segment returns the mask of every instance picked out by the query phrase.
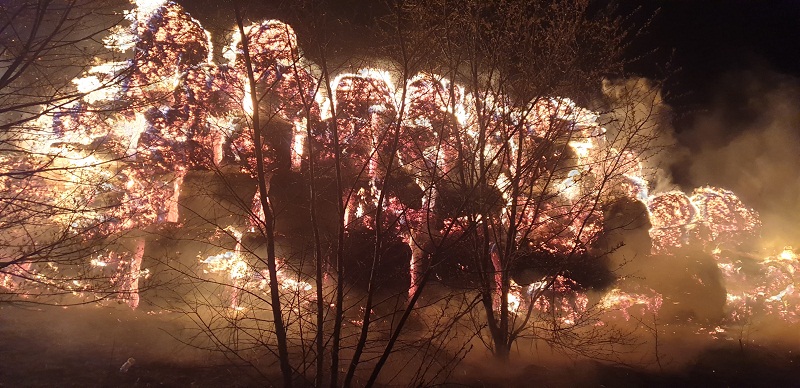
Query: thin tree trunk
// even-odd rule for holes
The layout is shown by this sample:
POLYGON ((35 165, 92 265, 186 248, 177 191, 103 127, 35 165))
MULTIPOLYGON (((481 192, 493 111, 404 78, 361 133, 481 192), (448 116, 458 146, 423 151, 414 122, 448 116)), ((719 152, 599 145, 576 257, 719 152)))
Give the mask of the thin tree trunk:
MULTIPOLYGON (((310 109, 311 101, 308 101, 304 90, 297 90, 304 107, 306 119, 306 143, 308 154, 308 162, 310 205, 309 212, 312 230, 314 250, 316 298, 316 324, 315 345, 316 355, 315 386, 321 386, 323 381, 324 357, 324 328, 326 304, 324 300, 324 263, 321 246, 321 242, 317 214, 316 163, 313 145, 312 125, 316 123, 312 118, 310 109)), ((296 60, 292 65, 296 74, 298 72, 296 60)), ((292 46, 290 50, 296 50, 292 46)))
POLYGON ((283 321, 279 291, 275 250, 274 222, 272 211, 269 204, 268 197, 262 144, 257 87, 249 52, 249 44, 247 36, 244 30, 243 22, 238 5, 235 9, 237 26, 241 35, 244 60, 247 72, 253 108, 252 122, 253 128, 253 138, 256 160, 256 171, 261 204, 264 214, 264 224, 267 243, 267 255, 266 262, 269 274, 269 283, 273 321, 275 328, 280 366, 283 379, 284 387, 292 387, 292 371, 289 358, 287 340, 287 332, 283 321))
MULTIPOLYGON (((359 339, 344 382, 344 386, 350 386, 368 338, 370 323, 375 291, 375 283, 381 255, 383 234, 381 226, 381 221, 383 217, 383 203, 386 198, 386 192, 385 188, 389 183, 392 169, 394 165, 395 156, 399 147, 399 140, 402 129, 401 124, 401 118, 403 117, 405 104, 402 104, 394 125, 395 131, 392 141, 392 146, 388 154, 390 158, 387 165, 387 172, 379 195, 375 217, 375 247, 370 272, 367 297, 364 314, 362 318, 363 322, 359 339)), ((404 85, 400 101, 405 101, 407 89, 404 85)), ((402 78, 406 79, 405 71, 402 78)), ((373 157, 378 157, 377 151, 373 157)), ((378 148, 381 142, 379 140, 378 148)))
MULTIPOLYGON (((336 264, 336 284, 334 322, 332 337, 330 376, 330 387, 338 387, 339 365, 339 355, 341 343, 341 334, 343 318, 344 285, 343 281, 344 275, 344 265, 343 261, 345 233, 345 210, 340 194, 337 200, 337 243, 335 260, 336 264)), ((341 166, 341 150, 339 139, 337 113, 336 107, 332 98, 329 99, 331 115, 334 155, 334 164, 336 180, 336 192, 341 194, 343 190, 341 166)), ((320 64, 326 89, 329 96, 333 96, 329 70, 325 55, 320 55, 320 64)), ((319 52, 323 52, 322 47, 318 46, 319 52)))
POLYGON ((374 385, 377 379, 377 378, 392 352, 394 346, 403 330, 405 324, 410 316, 410 315, 426 284, 429 277, 429 271, 425 271, 416 291, 411 297, 409 302, 397 326, 393 332, 380 358, 374 368, 365 386, 370 387, 374 385))

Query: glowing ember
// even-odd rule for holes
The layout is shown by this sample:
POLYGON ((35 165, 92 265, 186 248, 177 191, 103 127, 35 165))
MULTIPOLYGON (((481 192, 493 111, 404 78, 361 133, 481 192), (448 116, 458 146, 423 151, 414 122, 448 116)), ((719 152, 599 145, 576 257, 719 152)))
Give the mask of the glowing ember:
POLYGON ((546 317, 556 318, 561 326, 571 326, 576 324, 580 318, 586 311, 589 306, 588 298, 586 294, 578 291, 579 287, 577 283, 561 275, 557 275, 554 279, 544 279, 529 286, 527 290, 528 294, 536 296, 534 303, 534 307, 538 312, 546 317))
POLYGON ((717 243, 741 241, 745 234, 752 233, 761 225, 758 216, 752 209, 747 208, 732 191, 711 187, 695 189, 691 197, 692 203, 698 208, 700 219, 706 224, 710 231, 712 241, 717 243))
POLYGON ((694 227, 698 211, 688 196, 681 192, 675 191, 652 196, 648 201, 648 207, 652 227, 650 234, 653 241, 653 253, 661 253, 673 247, 680 247, 688 244, 689 230, 694 227))

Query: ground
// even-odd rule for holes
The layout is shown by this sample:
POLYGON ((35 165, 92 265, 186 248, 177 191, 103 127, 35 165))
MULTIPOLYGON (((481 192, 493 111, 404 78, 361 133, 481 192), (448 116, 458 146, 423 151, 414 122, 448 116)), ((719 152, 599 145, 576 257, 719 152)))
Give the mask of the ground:
POLYGON ((232 366, 219 357, 183 344, 173 337, 185 332, 184 320, 166 313, 154 316, 144 311, 131 311, 122 307, 81 306, 65 308, 29 307, 25 309, 6 307, 0 309, 0 358, 0 387, 219 387, 234 387, 257 386, 256 382, 242 370, 232 366), (120 372, 120 368, 130 356, 137 360, 127 373, 120 372))
MULTIPOLYGON (((151 314, 144 309, 132 311, 122 306, 85 306, 64 308, 3 306, 0 310, 0 387, 260 387, 280 379, 260 378, 214 354, 181 343, 178 339, 192 332, 185 318, 167 313, 151 314), (127 373, 120 372, 120 368, 130 356, 137 360, 127 373)), ((740 346, 737 341, 721 338, 687 360, 671 360, 672 365, 680 361, 681 367, 667 367, 661 372, 654 365, 648 368, 614 365, 584 360, 574 360, 555 366, 516 360, 504 365, 487 362, 476 363, 468 360, 451 376, 451 387, 498 387, 521 386, 566 387, 576 386, 619 387, 695 386, 710 387, 800 386, 800 357, 791 349, 766 348, 753 345, 740 346)))

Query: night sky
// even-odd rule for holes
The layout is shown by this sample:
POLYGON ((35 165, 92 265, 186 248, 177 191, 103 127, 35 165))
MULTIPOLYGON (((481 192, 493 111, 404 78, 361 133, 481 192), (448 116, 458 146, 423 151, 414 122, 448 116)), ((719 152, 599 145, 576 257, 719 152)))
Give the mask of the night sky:
MULTIPOLYGON (((800 78, 800 0, 609 0, 616 3, 619 15, 627 17, 631 27, 639 27, 650 18, 653 22, 632 42, 628 57, 641 58, 629 65, 628 72, 664 82, 666 99, 675 109, 679 118, 709 109, 721 91, 732 93, 722 85, 727 77, 744 72, 756 72, 765 77, 771 72, 800 78)), ((325 2, 332 18, 356 31, 382 11, 381 2, 372 0, 334 0, 325 2)), ((205 0, 177 0, 209 29, 214 29, 213 23, 228 29, 233 13, 232 2, 205 0)), ((278 18, 269 1, 244 0, 239 2, 253 16, 278 18)))
MULTIPOLYGON (((639 23, 648 15, 655 15, 653 22, 640 39, 634 42, 632 55, 645 55, 642 60, 631 66, 630 71, 646 76, 664 80, 667 100, 679 114, 690 115, 710 109, 721 99, 728 99, 732 109, 746 101, 736 101, 744 98, 726 84, 731 77, 742 76, 755 77, 768 84, 777 73, 794 77, 800 76, 800 2, 793 0, 656 0, 652 1, 625 1, 620 8, 621 13, 631 12, 642 3, 648 3, 638 11, 641 16, 635 19, 639 23)), ((678 131, 685 130, 678 121, 678 131)))

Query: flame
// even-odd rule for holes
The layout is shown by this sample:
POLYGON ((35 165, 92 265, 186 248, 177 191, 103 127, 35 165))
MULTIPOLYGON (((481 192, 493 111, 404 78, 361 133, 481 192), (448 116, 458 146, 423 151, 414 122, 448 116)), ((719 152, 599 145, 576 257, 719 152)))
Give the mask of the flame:
POLYGON ((651 290, 649 294, 629 293, 624 291, 616 287, 604 295, 599 304, 606 310, 621 312, 626 321, 630 320, 631 316, 630 310, 636 306, 641 317, 642 313, 657 314, 663 303, 663 298, 661 294, 651 290))
POLYGON ((136 13, 138 21, 145 22, 151 18, 157 11, 167 4, 167 0, 133 0, 132 2, 135 6, 136 13))
POLYGON ((793 262, 791 261, 796 261, 798 257, 794 252, 791 246, 786 246, 781 252, 778 256, 781 260, 786 261, 793 262))
MULTIPOLYGON (((345 215, 348 228, 374 228, 375 222, 392 222, 370 218, 379 205, 385 213, 401 220, 404 242, 413 240, 433 221, 446 226, 467 225, 470 218, 462 214, 434 221, 392 194, 381 204, 377 203, 380 185, 387 173, 385 129, 400 123, 403 139, 396 159, 424 194, 421 207, 441 205, 438 182, 451 183, 462 159, 475 164, 481 153, 488 160, 496 160, 505 152, 530 162, 531 166, 502 166, 500 162, 488 162, 489 180, 503 195, 498 214, 471 214, 473 220, 509 227, 512 221, 523 230, 513 243, 529 242, 535 248, 555 255, 586 254, 603 231, 604 215, 592 198, 605 198, 597 180, 612 171, 610 196, 623 196, 644 202, 649 212, 653 253, 669 255, 680 247, 701 246, 713 254, 725 278, 730 314, 743 318, 747 310, 760 309, 787 319, 797 319, 794 277, 799 259, 790 246, 758 262, 758 274, 747 274, 742 264, 725 255, 745 237, 758 233, 760 218, 729 190, 711 187, 696 188, 690 195, 680 191, 651 193, 636 150, 612 148, 597 114, 564 97, 541 98, 516 106, 500 92, 478 97, 459 84, 433 73, 420 73, 401 81, 386 70, 371 67, 337 75, 331 83, 332 96, 319 90, 314 65, 302 61, 294 29, 279 20, 268 20, 245 27, 258 92, 270 96, 269 112, 292 125, 291 166, 300 171, 307 142, 313 142, 321 162, 332 161, 331 134, 323 128, 333 119, 329 103, 336 107, 346 172, 355 184, 345 215), (487 144, 478 144, 481 127, 487 128, 487 144), (509 189, 516 183, 523 187, 515 198, 509 189), (407 107, 404 117, 398 117, 400 103, 407 107), (480 101, 488 113, 476 111, 480 101), (404 87, 406 101, 398 100, 404 87), (557 162, 569 158, 566 168, 557 162), (550 150, 556 157, 541 154, 550 150)), ((26 190, 3 176, 50 163, 62 170, 40 175, 34 193, 42 203, 80 210, 51 217, 75 235, 110 236, 160 223, 178 222, 182 183, 188 171, 232 163, 254 176, 255 145, 239 124, 255 109, 244 69, 242 38, 236 31, 223 54, 228 63, 215 63, 209 33, 177 4, 163 0, 135 0, 135 10, 127 14, 131 28, 114 28, 103 42, 111 50, 128 53, 130 60, 100 63, 72 81, 82 100, 59 108, 36 123, 40 134, 24 141, 41 155, 21 162, 2 155, 0 186, 5 190, 26 190), (122 109, 104 109, 122 104, 122 109)), ((511 312, 558 313, 561 324, 574 325, 588 308, 588 297, 569 279, 561 275, 525 286, 512 282, 507 301, 511 312)), ((231 227, 223 229, 237 240, 234 250, 205 257, 201 262, 206 273, 221 275, 232 284, 230 308, 238 312, 246 311, 239 303, 241 291, 267 290, 268 273, 241 251, 243 233, 231 227)), ((94 271, 116 271, 110 281, 133 309, 139 304, 139 280, 149 273, 141 267, 145 249, 142 239, 131 253, 111 253, 87 259, 94 271)), ((652 290, 636 293, 614 287, 598 302, 603 308, 620 311, 626 321, 637 308, 639 313, 659 310, 663 297, 652 290)), ((29 263, 11 265, 0 274, 0 287, 13 290, 45 276, 29 263)), ((314 288, 286 267, 277 273, 282 291, 308 293, 314 288)), ((263 219, 260 197, 253 198, 254 227, 263 219)), ((418 278, 419 257, 411 257, 412 280, 418 278)), ((277 159, 265 144, 266 163, 271 166, 277 159)), ((86 281, 69 285, 75 291, 92 288, 86 281)))
POLYGON ((203 262, 207 266, 206 270, 211 273, 222 272, 227 272, 232 279, 242 277, 243 274, 247 267, 247 263, 243 261, 239 254, 232 252, 224 252, 224 253, 207 257, 203 262))

